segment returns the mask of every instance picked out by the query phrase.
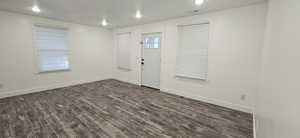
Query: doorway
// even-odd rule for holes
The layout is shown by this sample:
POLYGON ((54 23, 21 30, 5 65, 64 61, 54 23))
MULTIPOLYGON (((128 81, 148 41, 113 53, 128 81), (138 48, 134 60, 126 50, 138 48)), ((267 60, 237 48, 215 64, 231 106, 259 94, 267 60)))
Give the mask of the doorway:
POLYGON ((142 37, 142 42, 143 40, 142 47, 141 75, 141 83, 144 87, 145 86, 153 88, 160 89, 160 81, 161 61, 161 46, 162 34, 160 33, 152 33, 150 34, 143 34, 142 37))

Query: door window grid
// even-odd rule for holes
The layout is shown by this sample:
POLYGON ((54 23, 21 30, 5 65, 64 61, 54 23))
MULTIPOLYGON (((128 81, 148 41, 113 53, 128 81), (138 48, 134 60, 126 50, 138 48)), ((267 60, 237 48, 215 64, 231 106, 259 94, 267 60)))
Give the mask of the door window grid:
POLYGON ((145 48, 159 48, 160 41, 160 37, 146 37, 145 40, 145 48))

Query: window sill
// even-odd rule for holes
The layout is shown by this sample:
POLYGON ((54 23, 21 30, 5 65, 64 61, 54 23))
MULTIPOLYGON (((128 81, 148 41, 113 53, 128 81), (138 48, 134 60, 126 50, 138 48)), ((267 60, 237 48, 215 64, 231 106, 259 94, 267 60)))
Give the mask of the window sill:
POLYGON ((64 72, 68 72, 72 70, 70 69, 58 69, 60 70, 56 70, 44 71, 39 71, 38 74, 42 74, 53 73, 64 72))

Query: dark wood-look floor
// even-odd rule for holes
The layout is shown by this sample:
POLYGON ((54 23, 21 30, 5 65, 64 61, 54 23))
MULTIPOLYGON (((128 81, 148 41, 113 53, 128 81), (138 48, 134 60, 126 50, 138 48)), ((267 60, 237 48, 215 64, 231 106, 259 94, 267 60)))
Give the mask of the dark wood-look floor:
POLYGON ((0 101, 0 138, 24 138, 28 137, 45 138, 67 138, 71 137, 84 138, 252 138, 252 115, 209 104, 168 94, 152 89, 138 86, 114 80, 106 80, 98 82, 57 89, 38 93, 2 99, 0 101))

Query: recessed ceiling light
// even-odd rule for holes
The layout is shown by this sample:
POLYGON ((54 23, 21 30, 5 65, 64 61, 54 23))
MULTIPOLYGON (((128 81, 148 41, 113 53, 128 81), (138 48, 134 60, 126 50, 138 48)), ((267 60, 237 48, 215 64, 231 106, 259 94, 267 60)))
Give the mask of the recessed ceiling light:
POLYGON ((32 8, 32 11, 36 13, 37 13, 41 12, 40 8, 36 5, 35 4, 32 8))
POLYGON ((137 10, 136 15, 137 20, 138 19, 142 18, 142 16, 140 10, 137 10))
POLYGON ((204 2, 204 0, 196 0, 194 1, 195 5, 202 5, 204 2))
POLYGON ((102 26, 107 26, 108 25, 106 19, 103 19, 102 22, 102 26))

